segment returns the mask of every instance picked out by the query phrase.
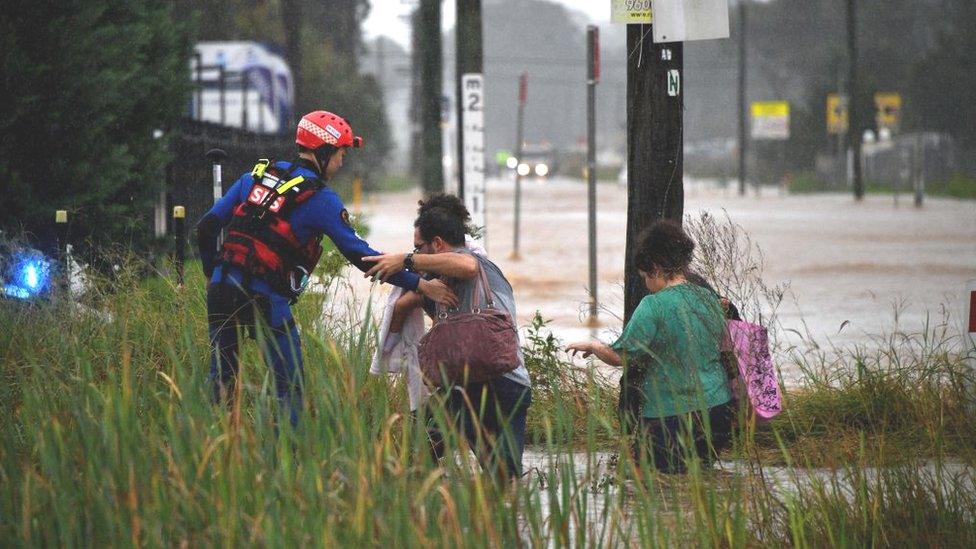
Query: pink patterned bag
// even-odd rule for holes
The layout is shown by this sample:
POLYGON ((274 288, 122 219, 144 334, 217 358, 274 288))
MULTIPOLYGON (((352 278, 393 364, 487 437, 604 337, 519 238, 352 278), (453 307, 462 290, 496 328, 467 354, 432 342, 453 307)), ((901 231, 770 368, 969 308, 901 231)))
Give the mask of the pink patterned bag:
POLYGON ((770 356, 767 330, 761 326, 742 321, 732 320, 727 323, 732 349, 737 359, 740 379, 745 388, 751 407, 759 418, 768 420, 782 412, 782 397, 776 371, 770 356))

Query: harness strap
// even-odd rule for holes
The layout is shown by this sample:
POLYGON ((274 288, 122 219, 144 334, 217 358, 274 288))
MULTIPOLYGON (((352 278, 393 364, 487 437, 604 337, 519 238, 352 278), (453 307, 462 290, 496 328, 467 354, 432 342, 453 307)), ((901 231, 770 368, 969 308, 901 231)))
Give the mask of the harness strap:
POLYGON ((275 193, 281 195, 298 185, 305 181, 305 178, 302 176, 298 176, 289 180, 275 189, 275 193))
POLYGON ((255 179, 257 181, 263 177, 267 168, 270 164, 270 159, 266 159, 262 158, 258 162, 253 169, 251 174, 255 179))

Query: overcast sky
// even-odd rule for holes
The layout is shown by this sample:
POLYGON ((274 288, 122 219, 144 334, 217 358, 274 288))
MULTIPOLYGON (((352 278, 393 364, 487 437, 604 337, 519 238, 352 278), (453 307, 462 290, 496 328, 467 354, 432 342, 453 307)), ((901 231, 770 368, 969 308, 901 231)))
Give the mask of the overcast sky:
MULTIPOLYGON (((385 35, 395 40, 406 47, 409 43, 409 30, 407 18, 417 3, 417 0, 371 0, 372 8, 369 16, 364 24, 364 30, 369 40, 381 35, 385 35)), ((588 15, 596 23, 604 23, 609 22, 611 0, 547 0, 554 3, 561 4, 588 15)), ((444 0, 442 10, 443 29, 448 29, 454 26, 455 10, 455 2, 451 0, 444 0)))

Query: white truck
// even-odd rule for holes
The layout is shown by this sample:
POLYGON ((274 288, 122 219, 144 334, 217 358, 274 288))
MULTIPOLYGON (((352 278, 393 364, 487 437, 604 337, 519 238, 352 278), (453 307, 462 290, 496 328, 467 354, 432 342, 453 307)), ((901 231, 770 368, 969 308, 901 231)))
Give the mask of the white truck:
POLYGON ((271 47, 253 41, 217 41, 196 43, 189 65, 191 79, 196 84, 190 105, 190 118, 260 133, 277 133, 289 130, 294 114, 294 83, 291 71, 283 55, 275 52, 271 47))

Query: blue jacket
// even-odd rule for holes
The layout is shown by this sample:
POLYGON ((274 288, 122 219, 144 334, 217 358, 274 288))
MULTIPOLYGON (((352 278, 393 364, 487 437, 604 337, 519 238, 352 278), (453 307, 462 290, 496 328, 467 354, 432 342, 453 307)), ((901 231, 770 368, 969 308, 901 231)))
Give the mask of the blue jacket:
MULTIPOLYGON (((363 261, 362 257, 382 254, 369 246, 344 219, 345 208, 339 196, 330 188, 324 187, 292 211, 288 219, 297 238, 303 245, 311 238, 324 235, 331 239, 337 248, 351 263, 365 273, 372 265, 363 261)), ((245 201, 253 185, 253 176, 245 172, 228 191, 204 216, 198 225, 198 245, 204 271, 214 283, 223 280, 242 283, 244 277, 239 269, 216 264, 217 238, 223 228, 231 221, 235 207, 245 201)), ((410 290, 416 290, 420 278, 414 273, 402 271, 388 279, 391 284, 410 290)), ((301 175, 307 178, 320 178, 309 161, 299 160, 293 176, 301 175)), ((277 298, 285 299, 262 280, 253 279, 250 286, 251 290, 277 298)), ((292 168, 292 162, 278 161, 273 164, 280 172, 286 172, 292 168)))

